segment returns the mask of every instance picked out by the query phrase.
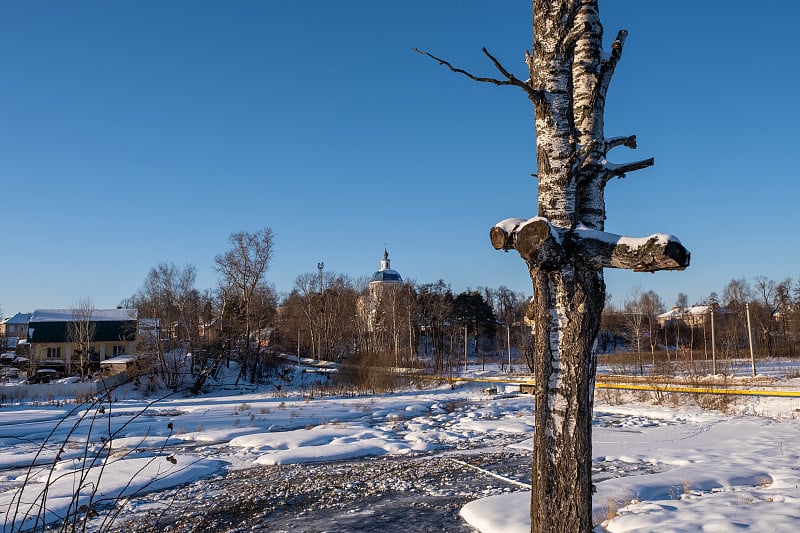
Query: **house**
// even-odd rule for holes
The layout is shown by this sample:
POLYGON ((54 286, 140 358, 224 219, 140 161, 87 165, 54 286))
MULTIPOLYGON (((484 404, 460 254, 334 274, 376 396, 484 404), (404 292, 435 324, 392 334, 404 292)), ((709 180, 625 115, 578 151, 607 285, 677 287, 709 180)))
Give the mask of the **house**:
POLYGON ((214 319, 202 321, 199 325, 199 338, 207 343, 213 343, 218 341, 220 337, 222 329, 222 321, 218 318, 214 318, 214 319))
POLYGON ((0 322, 0 339, 3 339, 2 349, 15 349, 19 341, 27 339, 28 323, 32 313, 18 313, 13 316, 5 319, 0 322))
POLYGON ((85 360, 92 366, 98 366, 99 362, 118 355, 134 354, 137 336, 137 309, 93 309, 85 315, 70 309, 37 309, 32 313, 28 325, 28 341, 30 348, 30 357, 33 363, 42 359, 63 361, 68 375, 72 374, 80 362, 83 346, 88 345, 88 354, 85 360))
POLYGON ((101 371, 104 376, 113 376, 126 371, 134 364, 135 360, 132 356, 118 356, 107 359, 100 362, 101 371))
MULTIPOLYGON (((159 342, 169 341, 175 345, 180 344, 184 339, 179 338, 179 332, 184 331, 191 328, 182 326, 182 323, 174 322, 169 323, 157 318, 149 318, 143 317, 138 319, 138 340, 141 346, 148 350, 154 351, 159 342)), ((216 342, 219 338, 221 331, 221 323, 220 318, 198 322, 197 327, 197 336, 200 342, 211 343, 216 342)))
POLYGON ((657 316, 659 326, 664 327, 668 324, 691 327, 701 327, 709 321, 711 312, 718 314, 728 312, 713 303, 712 305, 697 305, 686 307, 673 307, 671 310, 657 316))

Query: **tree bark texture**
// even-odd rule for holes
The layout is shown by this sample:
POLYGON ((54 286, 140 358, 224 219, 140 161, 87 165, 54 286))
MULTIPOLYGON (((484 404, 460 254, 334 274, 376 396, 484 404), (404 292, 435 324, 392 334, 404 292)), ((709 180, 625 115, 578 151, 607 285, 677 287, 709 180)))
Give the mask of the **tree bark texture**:
POLYGON ((532 531, 587 532, 592 530, 591 437, 592 402, 596 361, 592 348, 600 323, 600 315, 605 295, 602 273, 590 266, 577 264, 554 271, 530 269, 537 301, 528 312, 535 325, 536 381, 534 450, 531 509, 532 531))
POLYGON ((686 268, 690 256, 677 239, 662 234, 639 239, 629 239, 604 233, 605 212, 604 191, 608 180, 653 165, 653 159, 619 165, 608 163, 607 152, 617 146, 636 147, 634 136, 605 140, 603 128, 604 105, 611 77, 621 54, 627 32, 620 30, 610 52, 602 53, 602 30, 596 0, 533 0, 534 54, 527 56, 530 77, 528 94, 534 104, 537 148, 538 216, 531 221, 515 221, 515 228, 492 229, 490 235, 495 248, 515 248, 527 264, 534 288, 534 301, 529 311, 535 333, 536 363, 536 415, 532 472, 531 532, 592 532, 591 429, 596 358, 593 346, 598 331, 605 298, 603 267, 628 268, 641 271, 686 268))
POLYGON ((536 364, 535 375, 536 382, 534 452, 532 467, 531 526, 532 533, 557 532, 588 532, 592 530, 591 437, 592 404, 596 357, 592 347, 599 325, 606 292, 602 271, 566 246, 539 246, 536 241, 563 243, 567 233, 581 223, 591 229, 603 231, 605 215, 603 196, 603 108, 605 91, 601 69, 601 31, 596 2, 533 0, 534 54, 528 58, 535 113, 538 190, 538 215, 555 229, 555 238, 539 224, 534 225, 531 238, 518 241, 532 279, 535 301, 531 309, 535 333, 536 364))
POLYGON ((609 84, 622 52, 627 32, 619 31, 608 52, 602 50, 603 29, 599 17, 597 0, 533 0, 533 49, 525 55, 530 75, 525 82, 508 71, 486 49, 482 50, 502 75, 502 79, 476 76, 426 52, 416 51, 475 81, 522 88, 534 106, 537 157, 538 211, 536 218, 502 220, 489 231, 495 249, 517 250, 528 266, 535 294, 528 312, 535 339, 536 415, 532 472, 531 531, 535 533, 574 533, 591 531, 591 427, 596 358, 593 348, 605 300, 604 267, 623 268, 637 271, 682 270, 689 265, 690 254, 672 235, 656 234, 639 239, 605 233, 605 186, 610 180, 653 165, 653 158, 614 165, 606 157, 616 147, 637 148, 636 136, 604 138, 604 108, 609 84))

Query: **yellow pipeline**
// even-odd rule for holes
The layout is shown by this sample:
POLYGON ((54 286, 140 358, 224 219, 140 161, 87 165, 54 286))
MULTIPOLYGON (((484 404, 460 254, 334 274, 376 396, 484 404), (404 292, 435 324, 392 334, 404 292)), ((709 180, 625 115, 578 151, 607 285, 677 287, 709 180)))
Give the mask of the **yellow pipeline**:
POLYGON ((800 391, 749 389, 730 388, 732 389, 699 387, 695 387, 676 385, 639 385, 616 383, 597 382, 595 388, 649 391, 705 394, 763 396, 778 397, 800 397, 800 391))
MULTIPOLYGON (((788 390, 775 390, 731 388, 702 387, 670 384, 644 385, 602 381, 602 378, 596 382, 596 388, 603 389, 637 390, 642 391, 703 394, 736 395, 779 397, 795 397, 800 398, 800 391, 788 390)), ((417 374, 413 374, 409 377, 436 380, 461 381, 481 383, 500 383, 516 385, 535 385, 535 381, 529 378, 496 378, 492 377, 482 378, 463 377, 457 376, 452 377, 417 374)))

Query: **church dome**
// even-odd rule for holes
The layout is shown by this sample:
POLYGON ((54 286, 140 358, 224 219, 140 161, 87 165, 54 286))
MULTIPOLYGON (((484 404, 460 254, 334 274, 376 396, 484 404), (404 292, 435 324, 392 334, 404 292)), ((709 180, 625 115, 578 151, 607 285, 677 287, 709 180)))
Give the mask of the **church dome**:
POLYGON ((402 278, 398 272, 392 269, 383 269, 376 272, 372 275, 371 281, 386 282, 402 282, 402 278))
POLYGON ((390 261, 388 257, 388 253, 386 249, 384 249, 383 257, 381 261, 381 268, 372 275, 370 282, 402 282, 402 278, 398 272, 390 268, 390 261))

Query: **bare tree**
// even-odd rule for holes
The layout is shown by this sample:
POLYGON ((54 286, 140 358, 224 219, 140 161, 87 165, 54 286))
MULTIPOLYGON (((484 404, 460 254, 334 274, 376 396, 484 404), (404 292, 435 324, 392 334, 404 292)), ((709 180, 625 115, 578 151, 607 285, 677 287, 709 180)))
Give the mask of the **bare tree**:
POLYGON ((646 314, 642 300, 642 292, 640 287, 637 285, 632 288, 623 304, 625 329, 628 335, 628 341, 634 345, 636 349, 640 375, 644 375, 644 371, 642 355, 642 342, 646 329, 646 314))
POLYGON ((641 295, 641 303, 640 307, 646 319, 647 325, 648 340, 651 352, 651 356, 653 365, 653 372, 655 372, 656 361, 655 358, 655 350, 657 346, 658 332, 659 330, 658 315, 664 312, 664 306, 659 295, 652 290, 648 290, 641 295))
POLYGON ((253 326, 253 318, 251 313, 254 295, 262 282, 272 257, 273 233, 269 227, 252 233, 242 232, 231 234, 229 238, 230 247, 228 251, 215 257, 215 268, 222 278, 221 283, 224 288, 235 293, 240 300, 241 316, 244 327, 241 361, 240 377, 246 377, 248 369, 249 359, 252 350, 251 341, 251 334, 253 326))
POLYGON ((178 266, 170 262, 162 262, 150 269, 142 286, 134 297, 125 305, 135 305, 146 319, 153 319, 155 331, 146 340, 147 344, 146 348, 153 351, 158 362, 158 370, 169 388, 175 391, 183 387, 185 378, 191 373, 190 359, 186 356, 189 351, 200 347, 200 321, 205 302, 199 291, 195 288, 196 270, 194 266, 189 264, 178 266))
MULTIPOLYGON (((67 335, 69 340, 73 347, 73 353, 78 356, 79 369, 81 378, 85 378, 89 370, 90 361, 91 345, 95 335, 96 329, 96 325, 92 320, 92 316, 94 312, 94 306, 91 299, 87 297, 78 301, 71 309, 71 318, 67 328, 67 335)), ((66 360, 68 373, 71 369, 71 357, 66 360)))
POLYGON ((723 290, 723 306, 728 312, 722 316, 723 320, 719 327, 721 334, 722 345, 726 355, 731 352, 738 357, 740 348, 747 341, 746 312, 746 307, 749 302, 754 299, 753 292, 749 284, 745 278, 737 278, 730 281, 723 290))
POLYGON ((422 52, 447 67, 474 80, 522 89, 534 106, 537 147, 538 216, 530 219, 506 219, 489 231, 495 249, 516 249, 526 263, 532 280, 535 302, 529 309, 534 329, 536 352, 536 414, 531 506, 532 532, 591 532, 591 426, 596 359, 593 349, 604 303, 605 288, 602 269, 608 267, 647 271, 687 268, 690 255, 675 237, 660 234, 637 240, 604 233, 605 210, 604 187, 612 179, 653 165, 653 159, 614 165, 607 160, 608 151, 618 146, 636 147, 635 136, 604 138, 603 117, 607 90, 628 34, 620 30, 609 52, 604 52, 597 0, 533 0, 533 53, 524 54, 530 73, 520 78, 510 72, 484 48, 484 52, 503 77, 478 77, 428 53, 422 52))
POLYGON ((371 339, 370 344, 372 350, 376 352, 392 352, 395 366, 400 366, 413 359, 417 336, 417 295, 412 283, 406 282, 400 283, 387 283, 377 293, 370 296, 375 299, 374 306, 374 316, 372 321, 370 335, 371 339))
POLYGON ((512 330, 517 331, 519 324, 520 318, 517 313, 520 306, 520 302, 524 299, 524 295, 516 293, 505 286, 500 286, 497 290, 491 292, 493 298, 491 298, 495 314, 503 327, 498 330, 498 337, 503 337, 503 341, 501 344, 505 346, 505 356, 500 358, 501 364, 501 368, 505 368, 505 364, 508 363, 510 372, 512 345, 512 330))
POLYGON ((439 372, 450 371, 452 362, 449 356, 450 352, 448 341, 449 330, 453 327, 452 315, 453 311, 454 298, 450 288, 442 279, 437 282, 419 286, 417 298, 418 309, 421 333, 423 337, 424 355, 429 355, 428 351, 432 352, 434 370, 439 372))
POLYGON ((624 316, 624 312, 616 308, 611 300, 611 296, 608 292, 606 295, 606 301, 601 318, 601 324, 597 339, 598 346, 598 350, 602 353, 612 352, 616 351, 618 339, 625 337, 624 316))
POLYGON ((321 349, 323 338, 324 325, 322 319, 323 313, 321 297, 317 289, 318 283, 318 275, 313 273, 303 273, 296 278, 292 295, 297 295, 293 301, 299 308, 304 323, 298 324, 298 345, 301 341, 308 344, 308 351, 312 357, 317 358, 321 357, 321 349), (300 335, 301 331, 305 334, 300 335))
POLYGON ((359 295, 352 282, 348 277, 334 272, 326 271, 323 275, 323 289, 321 293, 314 296, 319 299, 320 305, 316 308, 320 311, 318 319, 321 323, 322 341, 323 350, 326 356, 332 360, 341 361, 353 350, 353 346, 357 343, 356 338, 358 334, 358 301, 359 295))

